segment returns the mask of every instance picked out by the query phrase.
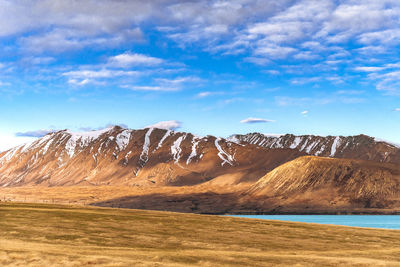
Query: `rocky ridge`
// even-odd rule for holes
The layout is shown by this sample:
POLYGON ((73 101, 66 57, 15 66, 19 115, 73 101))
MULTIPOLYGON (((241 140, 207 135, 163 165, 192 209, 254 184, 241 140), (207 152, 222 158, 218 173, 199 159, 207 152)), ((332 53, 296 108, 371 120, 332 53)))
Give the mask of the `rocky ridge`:
POLYGON ((136 130, 113 127, 104 130, 76 133, 66 130, 49 134, 32 143, 16 147, 0 154, 0 186, 42 185, 47 186, 82 185, 130 185, 140 186, 191 185, 202 183, 227 174, 235 176, 233 183, 248 182, 255 181, 267 172, 281 164, 304 154, 290 149, 259 149, 252 146, 245 146, 236 144, 225 139, 212 136, 201 137, 188 133, 152 128, 136 130))
POLYGON ((380 162, 400 163, 400 148, 398 145, 380 140, 366 135, 346 136, 320 136, 308 135, 296 136, 291 134, 281 135, 266 135, 259 133, 251 133, 244 135, 232 135, 227 139, 238 144, 250 144, 265 148, 279 148, 294 149, 315 156, 341 158, 347 158, 369 160, 380 162))

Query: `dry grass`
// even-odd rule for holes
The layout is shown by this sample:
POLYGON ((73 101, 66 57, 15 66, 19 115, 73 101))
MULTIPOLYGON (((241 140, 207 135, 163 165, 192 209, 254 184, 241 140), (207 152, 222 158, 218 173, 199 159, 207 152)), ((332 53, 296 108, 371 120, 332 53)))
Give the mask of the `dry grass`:
POLYGON ((138 187, 116 186, 82 186, 48 187, 35 186, 37 187, 8 187, 0 188, 0 201, 9 201, 44 203, 73 204, 81 204, 83 205, 99 201, 107 200, 111 198, 121 197, 132 194, 139 195, 144 194, 153 188, 145 189, 138 187))
POLYGON ((27 266, 85 266, 89 265, 120 266, 186 266, 191 265, 214 266, 218 265, 235 266, 293 265, 304 266, 344 266, 348 265, 365 266, 369 265, 382 266, 400 266, 400 231, 368 229, 259 220, 165 212, 94 208, 41 204, 3 203, 0 206, 0 266, 14 265, 27 266))
POLYGON ((151 194, 176 194, 210 192, 208 191, 226 193, 233 192, 241 187, 236 187, 230 188, 226 186, 213 186, 212 188, 200 185, 199 186, 161 187, 142 187, 120 186, 110 186, 71 186, 49 187, 34 186, 14 187, 0 187, 0 201, 26 202, 31 203, 40 203, 84 205, 88 204, 132 195, 137 196, 151 194))

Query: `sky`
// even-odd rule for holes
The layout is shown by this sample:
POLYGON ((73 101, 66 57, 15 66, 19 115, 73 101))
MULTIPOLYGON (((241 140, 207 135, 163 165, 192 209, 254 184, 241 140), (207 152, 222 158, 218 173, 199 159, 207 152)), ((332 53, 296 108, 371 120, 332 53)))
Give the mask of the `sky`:
POLYGON ((400 54, 400 1, 370 0, 267 1, 249 0, 214 1, 136 1, 76 0, 62 1, 44 0, 40 1, 0 0, 0 151, 41 136, 50 131, 65 129, 84 131, 116 125, 137 129, 153 125, 204 135, 208 134, 225 137, 235 133, 257 132, 282 134, 347 135, 365 134, 400 143, 400 54))

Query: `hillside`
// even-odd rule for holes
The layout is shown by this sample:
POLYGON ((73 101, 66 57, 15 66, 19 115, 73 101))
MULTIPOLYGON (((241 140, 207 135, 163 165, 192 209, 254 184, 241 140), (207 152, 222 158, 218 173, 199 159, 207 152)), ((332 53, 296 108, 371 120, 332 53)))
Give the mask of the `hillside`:
POLYGON ((388 209, 400 207, 400 166, 388 163, 380 163, 369 161, 325 158, 310 156, 298 158, 282 165, 268 173, 252 186, 246 193, 246 197, 253 199, 260 199, 267 200, 268 204, 264 203, 263 205, 272 208, 295 212, 311 210, 314 212, 319 211, 352 211, 370 209, 388 209))
POLYGON ((209 186, 207 191, 206 183, 201 187, 187 188, 177 191, 166 190, 149 192, 145 194, 133 194, 95 202, 93 205, 113 207, 136 208, 200 213, 223 214, 239 214, 243 213, 256 214, 285 213, 336 214, 340 213, 389 214, 400 214, 400 166, 394 164, 360 160, 340 159, 309 156, 303 156, 286 163, 269 172, 252 185, 234 190, 226 190, 209 186))

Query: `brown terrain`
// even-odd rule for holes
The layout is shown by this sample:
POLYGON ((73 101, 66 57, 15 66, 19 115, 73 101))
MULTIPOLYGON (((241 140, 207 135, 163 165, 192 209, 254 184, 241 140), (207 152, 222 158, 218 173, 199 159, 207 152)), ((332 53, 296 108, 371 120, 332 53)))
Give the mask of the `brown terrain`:
POLYGON ((261 178, 246 192, 247 197, 254 199, 264 200, 263 209, 270 207, 281 213, 308 213, 337 213, 349 211, 356 212, 371 212, 395 210, 400 210, 400 169, 398 165, 387 163, 380 163, 371 161, 328 158, 323 158, 312 156, 305 156, 281 165, 261 178))
POLYGON ((73 133, 66 130, 47 135, 30 144, 22 145, 0 154, 0 199, 33 202, 73 203, 103 206, 215 214, 232 213, 400 213, 399 193, 400 149, 395 145, 362 135, 346 137, 295 136, 291 135, 269 136, 260 134, 236 135, 226 139, 211 136, 201 137, 186 133, 153 128, 134 130, 115 127, 103 130, 81 133, 73 133))
POLYGON ((154 211, 91 207, 81 207, 55 204, 21 203, 0 203, 0 266, 115 266, 244 266, 360 266, 399 266, 400 244, 400 231, 396 230, 362 228, 254 219, 154 211))

